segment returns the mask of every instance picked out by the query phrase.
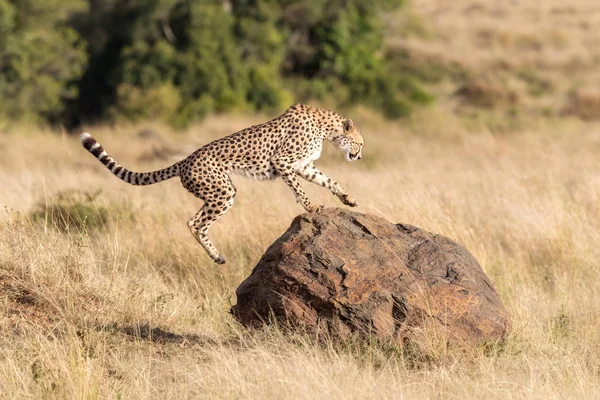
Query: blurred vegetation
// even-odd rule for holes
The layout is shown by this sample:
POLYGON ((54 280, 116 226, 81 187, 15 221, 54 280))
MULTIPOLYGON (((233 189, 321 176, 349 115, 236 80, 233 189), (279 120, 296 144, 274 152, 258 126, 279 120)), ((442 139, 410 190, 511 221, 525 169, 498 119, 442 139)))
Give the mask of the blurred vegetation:
POLYGON ((68 189, 46 196, 36 203, 29 215, 30 220, 47 228, 51 228, 66 232, 82 232, 91 233, 105 228, 111 220, 117 219, 127 221, 131 221, 135 218, 129 204, 114 204, 109 207, 98 203, 97 198, 100 194, 99 190, 93 193, 76 189, 68 189))
POLYGON ((78 98, 76 82, 83 74, 87 64, 86 46, 75 29, 67 22, 74 12, 85 12, 87 5, 84 0, 0 0, 0 116, 10 119, 39 119, 52 120, 60 117, 65 110, 67 102, 78 98))
POLYGON ((98 206, 94 203, 94 199, 100 192, 92 194, 76 190, 69 190, 60 192, 48 199, 45 199, 37 203, 30 216, 32 221, 41 223, 48 227, 56 228, 62 231, 67 231, 74 230, 83 232, 89 229, 94 230, 102 228, 108 223, 109 215, 109 211, 106 207, 98 206))
POLYGON ((12 120, 25 118, 60 123, 68 127, 76 125, 82 119, 86 121, 159 119, 180 127, 209 113, 227 111, 282 110, 295 101, 315 100, 341 106, 362 103, 382 111, 389 117, 407 116, 414 105, 432 102, 432 96, 423 89, 420 76, 411 71, 400 70, 384 46, 382 14, 403 6, 401 0, 45 0, 0 0, 0 118, 12 120))

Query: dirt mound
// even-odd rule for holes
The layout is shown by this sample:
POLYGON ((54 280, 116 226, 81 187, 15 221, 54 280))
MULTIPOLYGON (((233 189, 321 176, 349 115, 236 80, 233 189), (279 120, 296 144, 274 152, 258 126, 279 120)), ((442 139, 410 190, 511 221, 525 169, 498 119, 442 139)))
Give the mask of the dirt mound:
POLYGON ((376 216, 331 208, 318 213, 298 215, 284 235, 271 245, 247 279, 236 290, 238 302, 232 309, 233 314, 243 325, 250 326, 270 321, 271 316, 288 325, 301 325, 309 329, 324 329, 337 336, 345 337, 351 334, 370 335, 380 338, 402 340, 416 330, 435 329, 450 341, 473 342, 498 339, 507 334, 510 325, 505 310, 495 289, 476 261, 466 249, 446 237, 430 233, 410 225, 394 224, 376 216))
POLYGON ((21 321, 42 325, 54 322, 58 317, 57 310, 49 302, 42 298, 33 290, 27 287, 13 277, 4 275, 0 275, 0 303, 7 318, 8 322, 7 327, 17 328, 21 321))

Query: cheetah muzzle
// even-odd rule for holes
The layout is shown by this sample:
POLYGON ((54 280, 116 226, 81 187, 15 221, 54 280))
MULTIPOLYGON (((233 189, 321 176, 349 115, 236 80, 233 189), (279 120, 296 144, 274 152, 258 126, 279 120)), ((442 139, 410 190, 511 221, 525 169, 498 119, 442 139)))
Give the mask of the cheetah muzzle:
POLYGON ((270 180, 280 176, 293 191, 297 201, 309 212, 317 212, 324 207, 310 202, 300 184, 299 177, 328 189, 344 204, 353 207, 357 206, 356 200, 350 197, 342 187, 315 167, 313 163, 321 155, 323 140, 329 140, 344 153, 347 161, 361 160, 364 141, 352 120, 343 118, 335 112, 296 103, 280 116, 262 124, 247 128, 207 144, 184 159, 166 168, 157 171, 140 173, 131 171, 119 165, 89 133, 82 133, 81 138, 82 145, 115 175, 122 180, 133 185, 149 185, 179 176, 184 187, 193 194, 204 201, 204 205, 187 223, 192 234, 216 263, 222 264, 226 261, 208 238, 209 229, 233 204, 236 190, 230 178, 230 173, 240 173, 256 180, 270 180))

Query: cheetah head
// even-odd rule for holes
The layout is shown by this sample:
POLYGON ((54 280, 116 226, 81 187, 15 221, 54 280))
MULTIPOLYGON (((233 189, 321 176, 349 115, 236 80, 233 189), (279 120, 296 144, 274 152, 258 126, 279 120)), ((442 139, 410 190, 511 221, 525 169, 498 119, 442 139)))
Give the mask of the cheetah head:
POLYGON ((348 161, 354 161, 362 158, 362 150, 364 143, 363 137, 361 135, 351 119, 348 119, 343 122, 343 133, 337 136, 333 139, 333 143, 341 150, 345 153, 345 156, 348 161))

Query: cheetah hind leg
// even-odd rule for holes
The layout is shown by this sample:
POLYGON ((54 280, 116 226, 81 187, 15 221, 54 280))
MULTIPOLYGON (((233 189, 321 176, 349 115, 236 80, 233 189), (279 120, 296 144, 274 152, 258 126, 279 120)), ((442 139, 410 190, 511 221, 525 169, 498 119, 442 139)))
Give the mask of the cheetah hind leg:
POLYGON ((208 237, 208 232, 211 225, 219 219, 233 204, 235 193, 235 188, 230 191, 221 191, 220 198, 207 200, 201 209, 188 222, 188 226, 192 234, 203 247, 210 257, 218 264, 224 264, 225 260, 213 244, 208 237), (226 192, 226 194, 221 193, 226 192))

